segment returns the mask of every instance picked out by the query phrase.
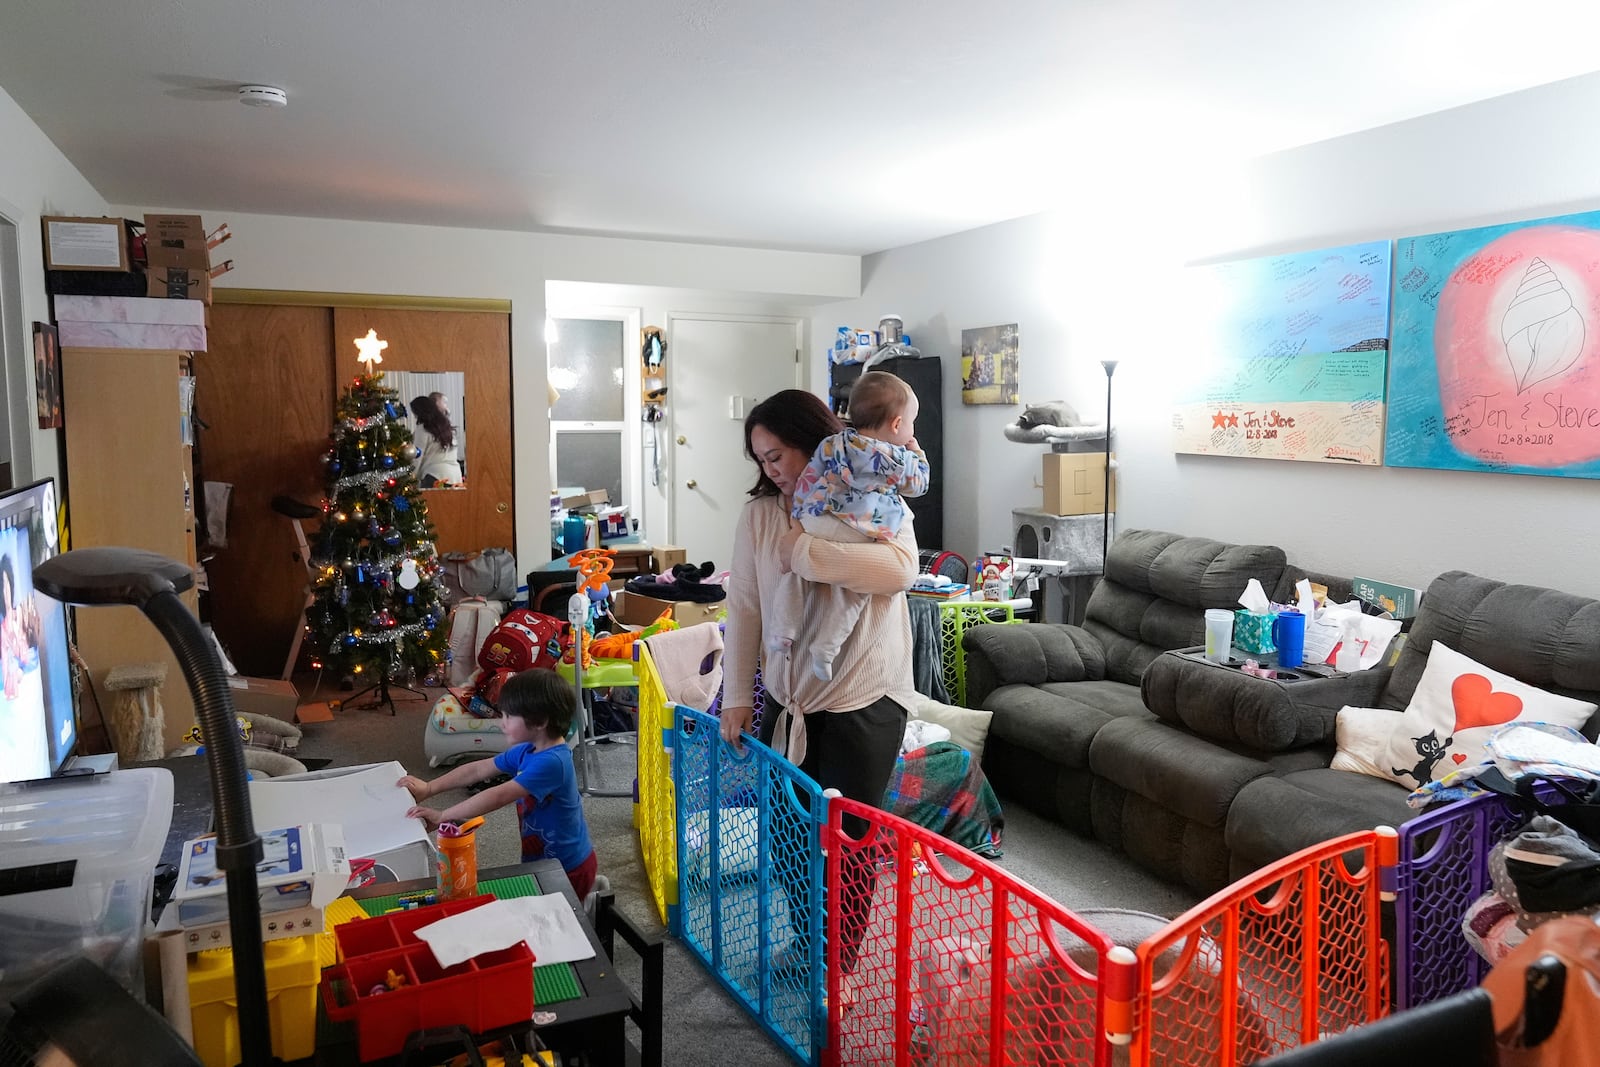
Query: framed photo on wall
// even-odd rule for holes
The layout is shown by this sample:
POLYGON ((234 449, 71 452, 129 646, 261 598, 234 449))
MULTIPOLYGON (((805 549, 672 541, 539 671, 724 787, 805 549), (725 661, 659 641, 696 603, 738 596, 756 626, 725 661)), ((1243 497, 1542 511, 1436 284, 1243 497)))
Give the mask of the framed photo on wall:
POLYGON ((60 353, 56 328, 52 324, 36 322, 33 327, 37 420, 40 429, 54 429, 63 427, 60 353))
POLYGON ((963 403, 968 405, 991 404, 1014 405, 1019 402, 1018 369, 1018 325, 1014 323, 975 329, 963 330, 961 357, 962 381, 961 392, 963 403))

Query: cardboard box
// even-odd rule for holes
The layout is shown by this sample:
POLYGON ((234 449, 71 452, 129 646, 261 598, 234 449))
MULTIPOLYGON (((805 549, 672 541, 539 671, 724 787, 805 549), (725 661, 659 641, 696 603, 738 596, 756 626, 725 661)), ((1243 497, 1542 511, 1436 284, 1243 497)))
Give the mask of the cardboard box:
MULTIPOLYGON (((302 704, 296 708, 294 721, 301 724, 329 722, 333 721, 334 717, 331 702, 322 701, 302 704)), ((467 702, 463 701, 463 707, 467 702)))
POLYGON ((1043 456, 1044 512, 1054 515, 1096 514, 1116 509, 1116 490, 1114 472, 1111 484, 1111 498, 1108 503, 1105 498, 1105 454, 1100 452, 1080 453, 1052 453, 1043 456))
POLYGON ((125 226, 121 218, 48 216, 42 218, 46 270, 70 270, 127 272, 130 268, 125 226))
POLYGON ((196 301, 178 301, 146 297, 58 295, 54 302, 56 322, 128 323, 194 326, 206 326, 207 312, 205 306, 196 301))
POLYGON ((682 601, 668 601, 626 591, 616 594, 611 613, 619 621, 627 625, 644 627, 655 621, 663 611, 671 609, 673 618, 682 626, 686 626, 715 621, 726 605, 725 601, 705 604, 682 601))
POLYGON ((294 720, 299 703, 299 696, 291 682, 278 679, 268 679, 234 676, 227 679, 236 711, 265 715, 288 722, 294 720))
POLYGON ((196 270, 208 273, 211 265, 205 231, 200 215, 145 214, 144 218, 147 264, 151 268, 163 267, 196 270))
POLYGON ((152 298, 197 300, 206 305, 212 303, 212 288, 208 272, 203 269, 156 267, 147 271, 147 296, 152 298))
POLYGON ((673 566, 687 562, 686 549, 677 546, 667 545, 655 546, 652 552, 652 560, 656 573, 661 574, 668 573, 673 566))
POLYGON ((609 503, 609 495, 606 489, 596 489, 560 498, 560 507, 566 509, 583 508, 602 505, 609 503))
MULTIPOLYGON (((58 324, 58 343, 65 348, 120 348, 158 350, 207 351, 207 336, 205 327, 122 322, 112 323, 87 322, 66 320, 58 324)), ((200 307, 198 301, 180 301, 200 307)))

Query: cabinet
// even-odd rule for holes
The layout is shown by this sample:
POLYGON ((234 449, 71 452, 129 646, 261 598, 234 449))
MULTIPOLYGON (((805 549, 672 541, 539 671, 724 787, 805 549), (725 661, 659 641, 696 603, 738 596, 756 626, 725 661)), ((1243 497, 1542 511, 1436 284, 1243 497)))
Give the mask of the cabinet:
MULTIPOLYGON (((909 501, 915 520, 918 549, 942 549, 948 547, 943 544, 943 421, 942 365, 938 357, 892 357, 876 364, 870 369, 892 373, 906 381, 918 398, 919 410, 916 422, 917 439, 928 460, 930 469, 930 488, 924 496, 909 501)), ((830 405, 835 412, 846 416, 849 393, 862 371, 861 364, 838 364, 830 367, 830 405)))
MULTIPOLYGON (((137 349, 64 348, 61 353, 66 452, 65 490, 72 547, 126 546, 154 552, 196 566, 191 450, 184 442, 180 406, 180 379, 187 373, 188 353, 137 349)), ((122 664, 160 661, 168 666, 161 698, 165 713, 165 748, 175 747, 194 722, 194 708, 184 675, 165 640, 135 607, 94 607, 76 612, 78 647, 89 669, 103 708, 106 704, 105 671, 122 664)), ((192 611, 196 608, 197 594, 192 590, 182 596, 192 611)))

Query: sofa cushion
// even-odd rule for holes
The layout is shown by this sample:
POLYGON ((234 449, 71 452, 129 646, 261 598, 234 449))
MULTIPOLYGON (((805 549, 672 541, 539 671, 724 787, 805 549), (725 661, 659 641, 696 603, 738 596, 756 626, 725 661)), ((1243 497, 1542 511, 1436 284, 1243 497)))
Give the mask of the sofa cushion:
POLYGON ((1160 531, 1130 530, 1118 535, 1107 554, 1105 579, 1097 585, 1086 607, 1085 627, 1105 647, 1106 677, 1136 685, 1144 668, 1164 650, 1198 644, 1203 638, 1203 611, 1209 607, 1233 607, 1251 578, 1259 579, 1265 588, 1276 588, 1287 560, 1282 550, 1272 546, 1235 546, 1204 538, 1186 537, 1160 531))
POLYGON ((967 630, 962 637, 962 647, 967 656, 969 675, 980 666, 992 677, 993 685, 1018 684, 1037 684, 1053 681, 1071 682, 1100 679, 1106 676, 1103 650, 1095 639, 1079 627, 1054 624, 1023 624, 1019 625, 980 625, 967 630))
POLYGON ((1263 761, 1219 748, 1214 744, 1156 720, 1125 717, 1106 723, 1095 736, 1089 751, 1089 767, 1095 774, 1202 825, 1221 828, 1224 824, 1231 804, 1245 784, 1272 771, 1263 761))
POLYGON ((1338 836, 1383 825, 1397 826, 1418 814, 1406 804, 1407 790, 1395 784, 1364 775, 1321 768, 1256 779, 1240 790, 1226 819, 1226 844, 1236 858, 1246 860, 1253 867, 1264 866, 1300 850, 1338 836))
MULTIPOLYGON (((1543 690, 1589 702, 1600 702, 1600 601, 1539 587, 1509 584, 1454 570, 1438 576, 1429 586, 1408 639, 1379 705, 1397 711, 1406 709, 1424 672, 1433 643, 1438 640, 1481 664, 1543 690)), ((1583 730, 1593 740, 1600 723, 1593 716, 1583 730)))
POLYGON ((1334 678, 1263 679, 1186 654, 1171 653, 1161 656, 1145 670, 1141 683, 1144 702, 1159 718, 1214 740, 1241 744, 1261 752, 1291 750, 1333 740, 1338 709, 1356 700, 1372 698, 1378 691, 1365 673, 1334 678))
POLYGON ((995 714, 990 725, 990 734, 1038 752, 1067 767, 1088 768, 1089 746, 1098 730, 1118 717, 1152 718, 1134 688, 1111 682, 1085 682, 1077 683, 1047 683, 1041 686, 1007 685, 991 693, 984 707, 995 714))

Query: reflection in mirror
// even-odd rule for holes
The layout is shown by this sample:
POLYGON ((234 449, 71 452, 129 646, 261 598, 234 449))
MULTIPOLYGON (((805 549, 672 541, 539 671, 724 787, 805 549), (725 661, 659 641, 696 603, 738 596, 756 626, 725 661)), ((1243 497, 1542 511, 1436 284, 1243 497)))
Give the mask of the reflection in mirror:
POLYGON ((421 451, 416 468, 420 488, 427 490, 466 488, 466 439, 464 374, 459 371, 387 371, 384 383, 397 391, 401 402, 407 410, 407 419, 414 443, 421 451))

